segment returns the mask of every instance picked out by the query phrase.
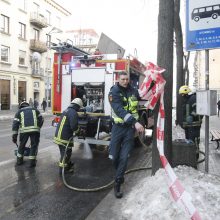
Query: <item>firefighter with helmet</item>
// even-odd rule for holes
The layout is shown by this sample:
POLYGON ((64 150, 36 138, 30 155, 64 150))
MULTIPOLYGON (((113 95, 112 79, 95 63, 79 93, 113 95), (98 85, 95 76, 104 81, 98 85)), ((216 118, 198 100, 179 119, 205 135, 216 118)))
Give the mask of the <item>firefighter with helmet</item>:
POLYGON ((44 120, 41 114, 38 110, 31 106, 25 101, 22 101, 19 106, 19 109, 15 115, 14 120, 13 118, 12 130, 13 134, 12 137, 12 141, 17 144, 17 140, 18 134, 19 132, 19 142, 17 154, 17 165, 22 165, 23 161, 25 146, 29 138, 30 138, 31 145, 30 149, 29 158, 29 167, 35 167, 36 165, 36 160, 40 138, 40 130, 43 124, 44 120))
POLYGON ((198 115, 196 113, 196 93, 189 88, 190 87, 186 85, 182 85, 179 90, 179 94, 183 97, 183 117, 181 125, 182 127, 185 131, 185 138, 192 141, 196 144, 197 151, 196 156, 198 160, 199 157, 199 150, 200 136, 200 132, 202 121, 202 117, 204 116, 198 115))
POLYGON ((57 127, 55 132, 54 143, 55 143, 59 146, 60 154, 59 169, 59 173, 62 174, 62 169, 64 166, 64 171, 65 173, 69 173, 73 172, 74 165, 71 161, 72 150, 73 144, 73 140, 71 140, 67 150, 65 159, 63 164, 63 159, 65 152, 66 145, 68 144, 69 140, 73 135, 74 131, 78 130, 78 116, 77 112, 83 107, 83 103, 81 99, 79 98, 74 98, 71 103, 66 110, 64 110, 60 118, 60 121, 57 127))

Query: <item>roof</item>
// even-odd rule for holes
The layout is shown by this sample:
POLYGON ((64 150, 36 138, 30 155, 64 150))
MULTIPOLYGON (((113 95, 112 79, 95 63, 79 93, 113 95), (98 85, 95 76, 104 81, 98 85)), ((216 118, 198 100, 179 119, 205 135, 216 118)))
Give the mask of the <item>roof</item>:
POLYGON ((65 32, 68 33, 76 33, 80 35, 81 34, 85 34, 89 35, 93 37, 97 37, 98 39, 99 36, 95 30, 93 29, 78 29, 76 30, 69 30, 65 32))

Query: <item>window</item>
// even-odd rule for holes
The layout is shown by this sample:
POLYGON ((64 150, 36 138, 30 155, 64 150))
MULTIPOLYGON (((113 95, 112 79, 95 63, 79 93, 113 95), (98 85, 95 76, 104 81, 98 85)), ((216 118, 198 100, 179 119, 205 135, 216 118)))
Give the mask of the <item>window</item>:
POLYGON ((38 82, 34 82, 34 86, 32 87, 37 88, 39 89, 40 87, 40 83, 38 82))
POLYGON ((193 13, 198 13, 200 11, 198 9, 194 9, 193 13))
POLYGON ((46 37, 47 35, 47 47, 50 47, 51 43, 51 35, 47 34, 46 37))
POLYGON ((26 11, 26 0, 20 0, 19 4, 19 8, 23 10, 24 11, 26 11))
POLYGON ((2 45, 1 46, 1 61, 8 62, 9 62, 9 56, 10 48, 6 46, 2 45))
POLYGON ((6 15, 1 14, 1 22, 0 26, 1 24, 0 29, 1 31, 7 33, 9 33, 9 17, 5 16, 6 15))
POLYGON ((217 6, 213 6, 213 10, 219 10, 220 9, 220 5, 215 5, 217 6))
POLYGON ((46 14, 47 24, 51 25, 51 12, 47 10, 46 9, 46 14))
POLYGON ((25 65, 26 55, 26 51, 19 50, 19 65, 25 65))
POLYGON ((38 30, 34 28, 34 38, 35 40, 39 40, 39 34, 40 34, 39 30, 38 30))
POLYGON ((200 8, 199 10, 200 14, 201 12, 205 12, 205 8, 200 8))
POLYGON ((212 11, 212 7, 206 7, 206 11, 212 11))
POLYGON ((26 39, 26 25, 20 22, 19 23, 19 37, 23 39, 26 39))
POLYGON ((24 81, 18 81, 18 100, 19 104, 22 100, 26 99, 24 100, 27 100, 26 97, 27 92, 26 91, 27 83, 24 81))

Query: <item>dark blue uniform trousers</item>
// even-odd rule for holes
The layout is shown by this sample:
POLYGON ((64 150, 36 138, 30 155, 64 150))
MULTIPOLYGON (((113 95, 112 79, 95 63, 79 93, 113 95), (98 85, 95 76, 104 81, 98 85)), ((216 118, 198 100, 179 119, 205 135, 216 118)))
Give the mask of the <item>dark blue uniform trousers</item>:
POLYGON ((24 155, 24 152, 26 144, 29 138, 30 138, 30 141, 31 147, 29 156, 31 156, 35 157, 37 155, 39 142, 40 142, 40 133, 38 132, 31 132, 29 133, 20 133, 20 141, 18 149, 18 153, 22 155, 24 155))
POLYGON ((185 135, 186 139, 192 140, 192 141, 198 145, 200 144, 200 132, 201 126, 192 126, 190 127, 186 127, 185 130, 185 135))
POLYGON ((126 170, 127 166, 128 156, 130 152, 134 145, 134 134, 135 130, 131 125, 129 126, 124 125, 114 124, 112 128, 112 132, 110 145, 109 150, 109 157, 114 160, 113 161, 114 166, 116 170, 115 181, 118 182, 123 182, 124 180, 124 174, 126 170))

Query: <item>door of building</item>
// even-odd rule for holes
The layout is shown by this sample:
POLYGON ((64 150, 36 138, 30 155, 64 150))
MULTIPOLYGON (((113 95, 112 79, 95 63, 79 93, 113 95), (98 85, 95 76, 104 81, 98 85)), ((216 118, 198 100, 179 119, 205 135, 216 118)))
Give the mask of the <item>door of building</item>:
POLYGON ((21 101, 26 100, 26 81, 18 81, 18 103, 23 102, 21 101))
POLYGON ((0 110, 10 110, 10 80, 4 80, 0 79, 0 110))

